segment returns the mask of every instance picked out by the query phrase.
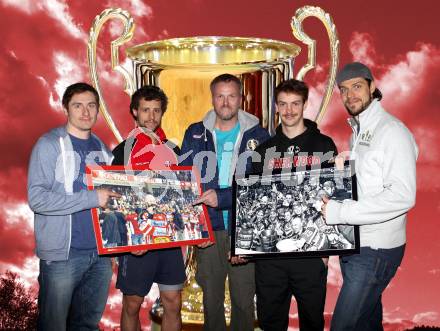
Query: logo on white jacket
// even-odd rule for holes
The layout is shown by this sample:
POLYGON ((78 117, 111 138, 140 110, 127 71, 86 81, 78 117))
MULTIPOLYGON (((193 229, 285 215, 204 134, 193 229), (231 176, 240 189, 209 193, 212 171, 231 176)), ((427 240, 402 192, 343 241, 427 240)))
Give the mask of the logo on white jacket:
POLYGON ((368 129, 367 131, 361 134, 360 135, 360 139, 359 144, 361 145, 368 146, 369 148, 370 144, 371 140, 372 140, 373 136, 368 129))

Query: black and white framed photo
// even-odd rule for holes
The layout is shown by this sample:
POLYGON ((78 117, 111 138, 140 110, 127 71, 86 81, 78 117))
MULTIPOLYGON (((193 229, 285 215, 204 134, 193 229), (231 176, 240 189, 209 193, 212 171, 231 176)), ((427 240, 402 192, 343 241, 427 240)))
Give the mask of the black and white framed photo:
POLYGON ((327 225, 321 215, 322 198, 324 195, 332 199, 340 201, 347 199, 357 200, 356 181, 353 161, 346 161, 343 168, 337 169, 333 166, 324 166, 319 169, 304 170, 274 173, 269 175, 261 174, 250 175, 245 178, 235 179, 233 185, 233 197, 234 201, 231 240, 231 254, 251 259, 256 258, 289 257, 299 256, 323 256, 359 253, 359 226, 343 225, 327 225))

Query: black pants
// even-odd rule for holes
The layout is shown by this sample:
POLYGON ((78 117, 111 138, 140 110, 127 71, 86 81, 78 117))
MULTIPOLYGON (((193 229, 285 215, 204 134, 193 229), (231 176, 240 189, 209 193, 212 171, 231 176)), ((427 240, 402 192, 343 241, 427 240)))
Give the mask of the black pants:
POLYGON ((318 330, 322 331, 324 328, 324 321, 323 314, 325 302, 327 275, 327 268, 324 264, 321 258, 303 258, 299 259, 258 260, 255 265, 255 274, 257 301, 257 310, 260 327, 265 331, 278 331, 287 330, 289 319, 289 310, 292 295, 294 295, 297 302, 300 330, 318 330))

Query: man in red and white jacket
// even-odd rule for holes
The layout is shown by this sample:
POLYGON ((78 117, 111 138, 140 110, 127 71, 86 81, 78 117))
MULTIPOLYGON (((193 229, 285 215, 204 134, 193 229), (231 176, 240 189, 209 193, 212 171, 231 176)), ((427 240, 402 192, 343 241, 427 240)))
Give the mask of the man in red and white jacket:
MULTIPOLYGON (((121 329, 125 331, 135 331, 140 330, 139 312, 145 297, 150 290, 153 282, 158 284, 162 303, 164 308, 162 323, 162 330, 181 330, 181 291, 186 278, 181 248, 171 248, 148 251, 141 251, 123 255, 120 259, 116 286, 123 292, 123 304, 121 318, 121 329)), ((130 106, 130 112, 136 121, 137 128, 132 131, 127 139, 117 146, 113 151, 114 159, 112 165, 145 166, 153 170, 163 168, 177 163, 178 148, 166 139, 164 131, 160 128, 162 117, 167 107, 167 97, 160 88, 153 86, 144 86, 133 94, 130 106)))

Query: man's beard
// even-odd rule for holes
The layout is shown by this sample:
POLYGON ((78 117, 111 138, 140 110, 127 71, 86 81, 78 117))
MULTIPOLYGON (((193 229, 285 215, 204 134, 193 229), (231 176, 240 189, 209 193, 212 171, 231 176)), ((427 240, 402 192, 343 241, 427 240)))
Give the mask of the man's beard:
POLYGON ((220 119, 224 121, 228 121, 235 117, 236 113, 232 108, 228 107, 223 107, 222 110, 225 109, 227 110, 225 112, 219 111, 217 114, 217 115, 220 119))
POLYGON ((139 126, 143 128, 145 130, 154 132, 159 128, 161 123, 160 122, 152 121, 154 122, 144 123, 140 123, 140 125, 139 126))
POLYGON ((363 112, 364 111, 368 108, 372 101, 373 100, 371 96, 370 96, 368 100, 364 103, 362 103, 361 109, 352 111, 347 105, 344 105, 346 109, 351 116, 356 116, 363 112))

